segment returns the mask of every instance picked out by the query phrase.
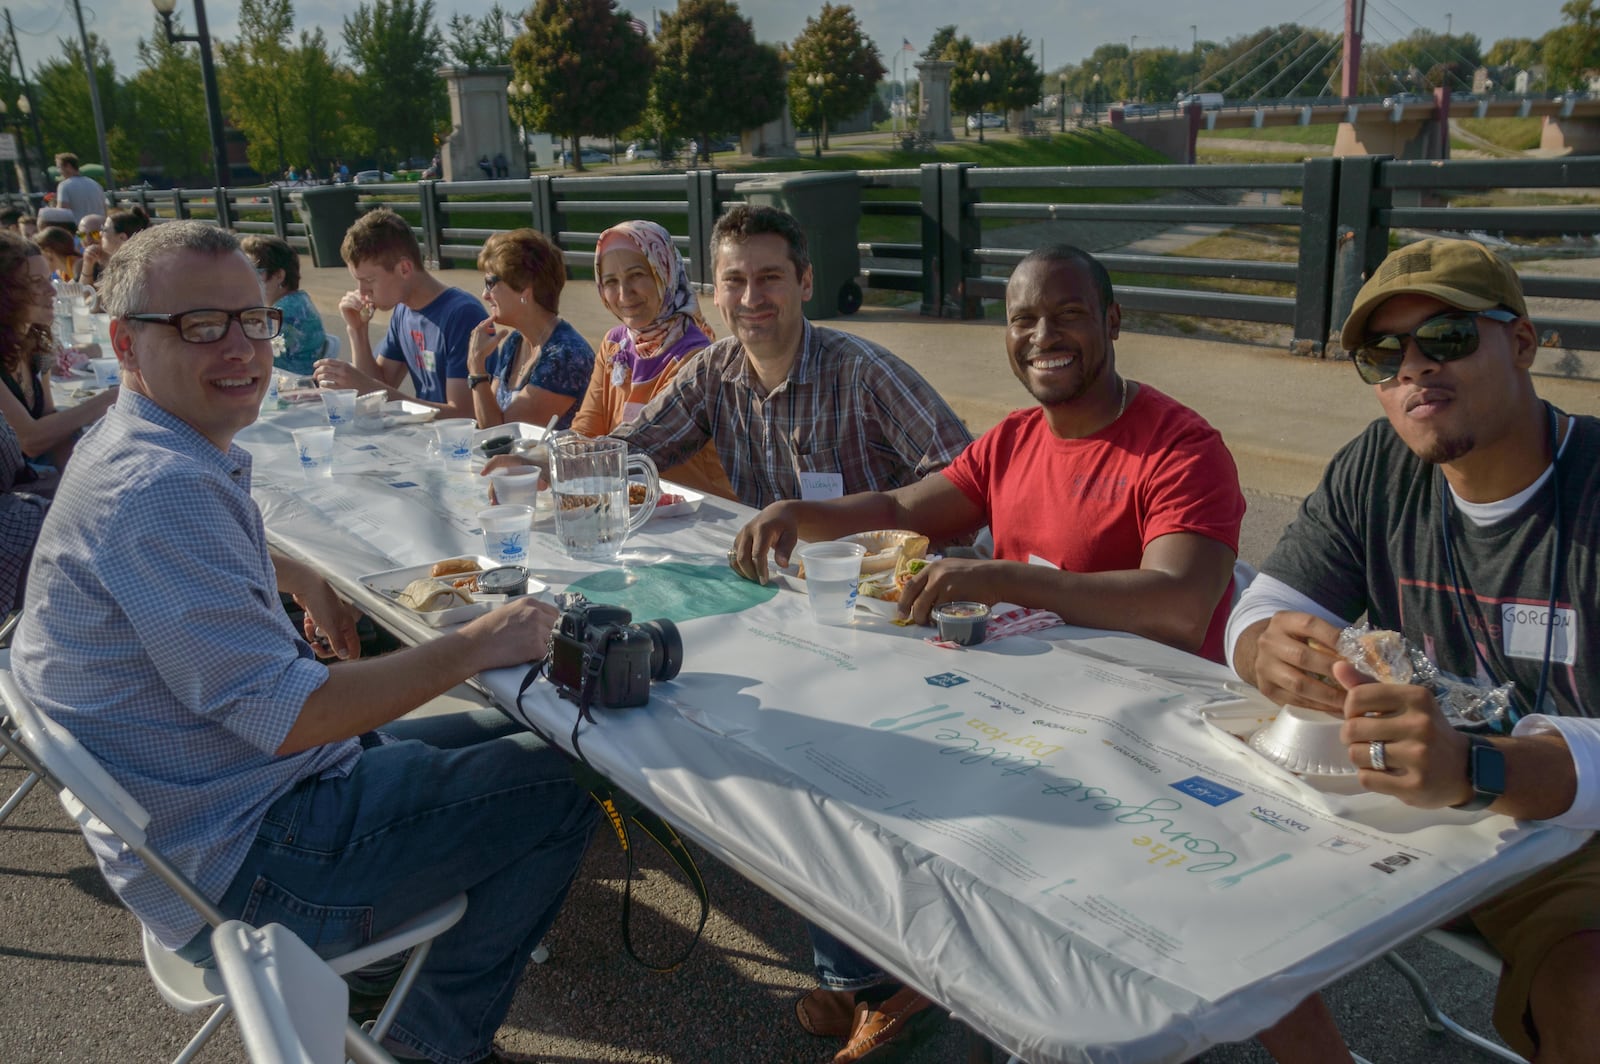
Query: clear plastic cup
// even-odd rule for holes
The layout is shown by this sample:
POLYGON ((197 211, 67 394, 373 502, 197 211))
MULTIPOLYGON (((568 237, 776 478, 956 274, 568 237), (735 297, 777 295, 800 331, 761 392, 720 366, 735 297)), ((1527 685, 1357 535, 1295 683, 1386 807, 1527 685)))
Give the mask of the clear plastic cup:
POLYGON ((120 366, 118 360, 114 358, 99 358, 90 360, 89 364, 94 373, 96 386, 102 388, 117 386, 120 382, 120 366))
POLYGON ((332 425, 298 429, 292 431, 302 471, 308 479, 328 478, 332 476, 332 471, 335 431, 332 425))
POLYGON ((354 426, 358 389, 321 389, 321 396, 329 426, 337 430, 344 430, 354 426))
POLYGON ((433 426, 439 455, 446 471, 470 471, 472 467, 472 449, 473 435, 477 427, 475 419, 457 418, 433 422, 433 426))
POLYGON ((859 585, 861 559, 866 555, 866 547, 857 543, 831 541, 810 544, 800 549, 798 556, 804 564, 806 585, 813 618, 820 625, 847 626, 853 623, 853 613, 859 585))
POLYGON ((495 505, 479 512, 477 516, 484 535, 486 554, 499 562, 509 564, 525 564, 527 557, 527 551, 534 511, 531 505, 495 505))
POLYGON ((511 467, 491 471, 488 475, 496 504, 525 505, 537 509, 539 502, 539 483, 544 474, 538 467, 511 467))
POLYGON ((376 432, 384 429, 384 408, 388 393, 381 391, 373 391, 357 397, 355 404, 355 429, 364 432, 376 432))

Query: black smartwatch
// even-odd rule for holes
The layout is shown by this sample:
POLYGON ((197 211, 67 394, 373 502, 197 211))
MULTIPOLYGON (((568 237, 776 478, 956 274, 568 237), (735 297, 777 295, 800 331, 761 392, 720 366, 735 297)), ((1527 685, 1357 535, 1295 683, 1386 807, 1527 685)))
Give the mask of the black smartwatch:
POLYGON ((484 374, 469 374, 466 379, 470 389, 473 389, 482 384, 488 383, 492 379, 490 375, 484 374))
POLYGON ((1483 810, 1505 794, 1506 781, 1504 751, 1481 735, 1468 735, 1467 773, 1474 792, 1473 797, 1451 808, 1467 811, 1483 810))

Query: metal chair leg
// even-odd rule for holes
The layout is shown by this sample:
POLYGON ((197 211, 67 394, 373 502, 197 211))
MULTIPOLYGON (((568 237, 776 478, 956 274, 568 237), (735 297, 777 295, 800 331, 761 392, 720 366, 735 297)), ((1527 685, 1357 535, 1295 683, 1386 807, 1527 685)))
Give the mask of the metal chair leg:
POLYGON ((1486 1054, 1510 1064, 1528 1064, 1523 1058, 1510 1050, 1462 1026, 1441 1010, 1422 977, 1415 968, 1393 950, 1385 954, 1385 959, 1408 983, 1426 1017, 1428 1027, 1432 1030, 1449 1034, 1465 1042, 1486 1054))

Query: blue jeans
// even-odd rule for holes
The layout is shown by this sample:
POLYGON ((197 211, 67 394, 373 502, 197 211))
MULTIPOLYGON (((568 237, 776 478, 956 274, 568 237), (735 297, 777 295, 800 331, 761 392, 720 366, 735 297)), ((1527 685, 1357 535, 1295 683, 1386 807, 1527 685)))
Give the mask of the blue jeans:
POLYGON ((820 984, 828 989, 855 991, 884 982, 888 977, 878 966, 863 956, 852 947, 817 925, 807 922, 806 927, 812 943, 815 968, 820 984))
MULTIPOLYGON (((244 864, 217 904, 224 914, 252 924, 283 923, 325 957, 346 953, 463 891, 469 903, 462 920, 436 940, 386 1039, 401 1052, 422 1055, 441 1064, 470 1064, 487 1056, 528 959, 558 913, 590 837, 596 812, 587 792, 573 781, 565 757, 495 711, 483 711, 392 723, 383 730, 400 741, 367 748, 348 777, 304 780, 270 807, 244 864)), ((178 952, 191 961, 210 963, 209 928, 178 952)))

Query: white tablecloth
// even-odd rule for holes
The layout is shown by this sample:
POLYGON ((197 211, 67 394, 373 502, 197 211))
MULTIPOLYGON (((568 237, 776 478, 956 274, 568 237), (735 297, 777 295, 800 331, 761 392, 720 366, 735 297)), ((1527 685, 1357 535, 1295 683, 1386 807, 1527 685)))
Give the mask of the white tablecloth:
MULTIPOLYGON (((992 1040, 1034 1062, 1182 1060, 1213 1043, 1245 1039, 1322 985, 1581 843, 1583 834, 1518 824, 1504 817, 1418 813, 1378 795, 1329 796, 1270 766, 1206 719, 1229 695, 1223 668, 1134 637, 1065 628, 952 652, 864 612, 849 630, 815 626, 802 593, 743 585, 725 570, 725 551, 749 510, 709 498, 694 517, 654 520, 628 544, 626 568, 607 569, 562 558, 547 527, 536 529, 529 565, 541 581, 635 608, 635 620, 664 615, 679 622, 685 646, 683 674, 654 688, 648 708, 602 711, 580 733, 582 752, 594 765, 763 888, 852 941, 992 1040)), ((287 428, 321 420, 319 409, 274 413, 239 436, 256 457, 255 493, 277 545, 312 562, 407 638, 426 639, 432 630, 358 583, 360 574, 479 551, 470 518, 486 496, 481 478, 435 470, 423 455, 425 428, 338 439, 335 478, 309 484, 294 464, 287 428)), ((541 679, 516 706, 523 669, 505 669, 478 678, 506 709, 566 746, 575 711, 541 679)))

